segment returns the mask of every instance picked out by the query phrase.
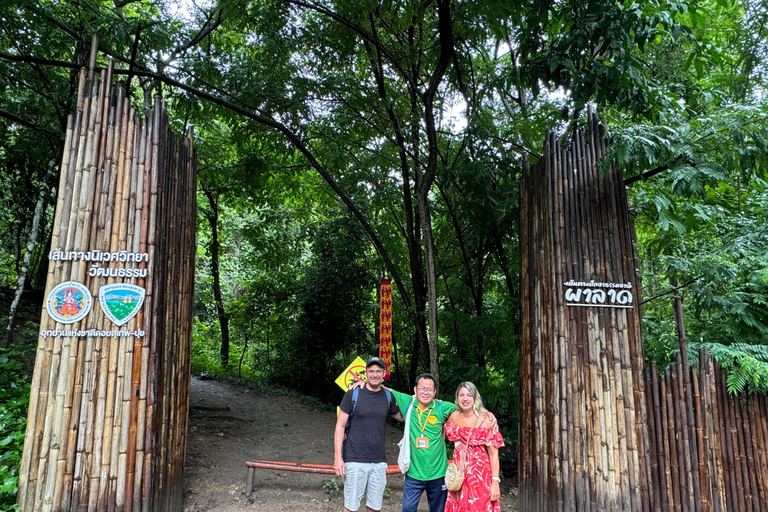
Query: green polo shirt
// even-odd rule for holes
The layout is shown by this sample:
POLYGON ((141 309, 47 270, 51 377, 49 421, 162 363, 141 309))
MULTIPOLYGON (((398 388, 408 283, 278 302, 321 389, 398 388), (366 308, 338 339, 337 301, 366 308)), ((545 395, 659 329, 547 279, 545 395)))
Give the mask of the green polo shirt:
POLYGON ((415 400, 414 396, 391 390, 404 417, 405 417, 409 406, 413 407, 411 414, 411 422, 406 427, 410 433, 410 451, 411 461, 407 476, 422 481, 428 481, 444 477, 447 469, 447 462, 446 447, 443 435, 443 426, 452 412, 456 409, 456 405, 449 402, 434 400, 427 409, 429 418, 426 411, 422 413, 420 427, 418 404, 415 400), (416 448, 416 439, 422 436, 421 426, 424 426, 424 435, 429 441, 429 448, 416 448))

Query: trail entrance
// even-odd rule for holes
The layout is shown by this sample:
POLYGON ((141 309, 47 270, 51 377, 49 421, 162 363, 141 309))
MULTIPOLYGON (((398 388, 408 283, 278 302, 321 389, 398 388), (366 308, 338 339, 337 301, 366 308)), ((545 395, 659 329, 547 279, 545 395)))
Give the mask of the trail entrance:
MULTIPOLYGON (((184 477, 183 512, 232 512, 236 511, 271 512, 284 512, 300 510, 304 512, 340 512, 343 506, 341 491, 332 497, 322 488, 331 476, 257 469, 252 496, 245 496, 246 460, 259 459, 332 464, 332 441, 336 418, 333 412, 317 411, 290 397, 265 395, 255 391, 218 382, 192 377, 190 389, 190 409, 188 439, 184 477)), ((391 474, 388 478, 389 497, 384 499, 383 512, 400 512, 402 496, 402 476, 391 474)), ((503 512, 517 511, 516 491, 506 479, 501 485, 501 503, 503 512)), ((403 432, 388 424, 386 433, 388 462, 395 463, 397 458, 396 442, 403 432)), ((418 511, 427 511, 424 498, 418 511)))

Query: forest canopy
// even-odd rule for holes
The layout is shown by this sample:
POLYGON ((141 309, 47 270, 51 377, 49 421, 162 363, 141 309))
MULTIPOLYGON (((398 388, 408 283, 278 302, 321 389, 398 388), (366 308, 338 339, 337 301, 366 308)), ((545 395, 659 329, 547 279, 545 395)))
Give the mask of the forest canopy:
MULTIPOLYGON (((475 381, 508 436, 516 438, 520 304, 518 183, 524 156, 537 161, 547 131, 567 140, 592 107, 597 111, 612 142, 608 156, 623 169, 634 223, 643 289, 645 358, 665 366, 678 348, 672 297, 682 297, 686 332, 692 348, 706 343, 735 369, 733 385, 766 390, 768 351, 768 127, 765 0, 620 1, 596 0, 466 2, 459 0, 229 0, 194 2, 167 0, 4 0, 0 5, 0 268, 5 323, 15 315, 10 299, 17 288, 41 302, 66 121, 76 101, 78 69, 87 64, 93 35, 98 36, 98 67, 113 61, 116 76, 137 108, 148 109, 156 95, 166 101, 175 131, 193 128, 198 152, 198 246, 192 371, 292 389, 334 404, 341 396, 332 381, 355 356, 377 355, 378 281, 393 279, 394 387, 406 390, 422 370, 439 376, 441 396, 449 400, 458 381, 475 381)), ((0 358, 0 366, 13 364, 35 344, 35 327, 17 322, 0 358)), ((0 440, 20 430, 6 420, 24 407, 22 384, 19 393, 0 395, 0 440)), ((19 383, 28 377, 14 366, 19 383)))

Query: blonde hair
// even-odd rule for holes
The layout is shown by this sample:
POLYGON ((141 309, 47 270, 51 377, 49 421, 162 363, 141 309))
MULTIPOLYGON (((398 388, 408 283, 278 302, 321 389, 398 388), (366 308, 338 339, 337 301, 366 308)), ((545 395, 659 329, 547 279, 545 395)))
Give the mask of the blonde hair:
POLYGON ((488 411, 484 406, 479 392, 476 386, 472 382, 467 381, 460 383, 456 390, 455 399, 455 403, 460 410, 458 395, 461 389, 464 388, 470 393, 474 400, 473 409, 474 413, 479 417, 488 412, 488 411))

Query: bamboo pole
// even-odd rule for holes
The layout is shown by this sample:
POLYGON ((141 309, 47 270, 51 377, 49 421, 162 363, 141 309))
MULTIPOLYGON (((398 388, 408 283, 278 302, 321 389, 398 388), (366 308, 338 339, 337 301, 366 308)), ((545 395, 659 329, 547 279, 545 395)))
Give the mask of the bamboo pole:
POLYGON ((727 473, 729 486, 727 495, 730 500, 729 510, 744 510, 743 493, 739 500, 738 483, 736 476, 736 451, 733 442, 733 432, 731 428, 731 410, 726 385, 725 376, 716 362, 715 364, 716 377, 718 380, 718 389, 721 414, 724 424, 723 430, 725 443, 724 448, 727 473))
POLYGON ((658 508, 667 512, 669 506, 667 498, 667 475, 670 473, 666 464, 668 450, 663 436, 666 431, 663 427, 662 419, 658 371, 654 361, 650 369, 651 380, 650 391, 652 398, 653 423, 656 442, 656 454, 657 466, 656 470, 658 486, 658 492, 655 494, 659 496, 658 504, 658 508))
POLYGON ((760 449, 761 459, 760 470, 761 468, 761 495, 765 500, 768 495, 768 427, 766 405, 766 395, 762 394, 756 397, 756 420, 760 434, 761 441, 759 445, 760 449))
POLYGON ((676 482, 676 466, 673 466, 673 455, 674 449, 671 445, 668 425, 670 421, 670 416, 668 412, 667 381, 669 376, 661 376, 659 385, 661 414, 661 424, 665 465, 666 493, 667 512, 671 512, 676 509, 675 505, 676 503, 674 489, 680 486, 673 487, 676 482))
MULTIPOLYGON (((547 492, 551 510, 556 510, 562 500, 561 488, 562 483, 558 457, 560 450, 559 432, 560 428, 560 417, 558 413, 559 400, 558 357, 559 350, 557 329, 558 325, 557 314, 546 314, 547 339, 549 340, 547 354, 548 377, 547 382, 547 442, 548 458, 547 465, 548 473, 547 492)), ((546 207, 550 214, 547 218, 545 251, 552 255, 547 259, 548 265, 545 269, 550 286, 545 290, 547 299, 549 304, 555 304, 557 291, 556 266, 556 214, 556 168, 557 164, 556 141, 549 147, 549 158, 546 185, 546 207)))
POLYGON ((747 436, 751 445, 752 459, 751 472, 753 476, 755 488, 755 495, 758 507, 761 512, 766 511, 766 504, 763 483, 763 477, 767 462, 762 456, 760 447, 765 446, 761 430, 758 423, 759 419, 758 413, 757 398, 757 394, 751 394, 745 397, 746 405, 746 413, 749 431, 751 435, 747 436))
POLYGON ((726 375, 722 374, 722 388, 727 401, 728 413, 727 417, 732 447, 732 452, 733 480, 735 484, 735 492, 738 504, 738 511, 746 511, 748 506, 748 502, 744 487, 744 479, 742 471, 742 453, 740 447, 737 425, 738 421, 737 412, 734 401, 734 397, 727 392, 726 375))
POLYGON ((698 472, 698 478, 700 501, 700 505, 702 512, 711 512, 711 506, 707 492, 707 474, 704 457, 705 450, 704 439, 704 432, 702 406, 700 396, 700 391, 699 380, 695 368, 690 368, 690 379, 693 386, 693 403, 695 411, 696 449, 696 461, 699 465, 694 472, 698 472))
POLYGON ((559 405, 560 427, 560 465, 562 473, 562 489, 559 510, 566 511, 571 510, 574 505, 573 482, 570 460, 569 432, 572 418, 569 408, 568 377, 568 365, 569 361, 568 350, 566 345, 569 320, 565 312, 564 289, 564 274, 568 267, 567 250, 566 207, 567 199, 566 195, 568 178, 562 148, 558 140, 556 150, 558 160, 556 180, 557 188, 557 252, 561 263, 557 268, 556 294, 558 321, 558 369, 560 401, 559 405))
POLYGON ((744 456, 743 462, 744 466, 745 487, 749 487, 749 498, 751 503, 746 506, 756 512, 760 510, 757 487, 754 470, 755 464, 753 453, 752 434, 746 402, 745 393, 741 392, 737 398, 737 405, 741 419, 740 442, 743 446, 744 456))
POLYGON ((724 429, 723 412, 719 397, 717 386, 717 371, 712 357, 707 355, 708 370, 709 378, 709 392, 711 397, 712 415, 714 419, 711 423, 714 434, 711 445, 713 450, 712 457, 716 465, 716 482, 718 490, 718 503, 721 511, 725 512, 728 508, 728 504, 730 499, 727 487, 725 463, 725 452, 723 448, 724 439, 723 434, 724 429))
POLYGON ((720 470, 720 462, 717 450, 718 439, 717 434, 718 417, 716 410, 716 401, 713 391, 713 372, 712 359, 704 348, 699 351, 699 364, 701 380, 703 419, 705 427, 704 436, 705 456, 707 460, 707 469, 708 477, 707 488, 711 497, 711 507, 714 512, 723 512, 724 506, 722 499, 722 474, 720 470))
POLYGON ((681 396, 681 380, 678 376, 682 370, 682 366, 678 357, 676 362, 673 367, 671 376, 672 392, 672 399, 674 410, 675 437, 677 438, 677 454, 679 477, 679 481, 682 487, 680 492, 681 508, 682 512, 688 512, 692 511, 692 505, 691 501, 692 493, 692 481, 690 473, 690 466, 688 458, 689 451, 685 443, 685 414, 683 410, 684 399, 681 396))
POLYGON ((671 471, 673 498, 675 512, 681 512, 683 509, 683 500, 681 496, 683 487, 684 477, 678 455, 681 451, 681 444, 682 440, 678 434, 676 419, 675 407, 676 401, 676 382, 673 382, 672 377, 674 373, 673 366, 665 372, 665 380, 667 408, 669 439, 671 458, 671 471))

